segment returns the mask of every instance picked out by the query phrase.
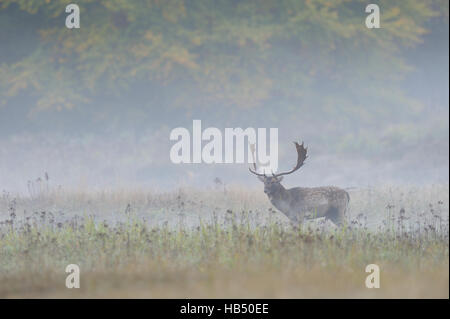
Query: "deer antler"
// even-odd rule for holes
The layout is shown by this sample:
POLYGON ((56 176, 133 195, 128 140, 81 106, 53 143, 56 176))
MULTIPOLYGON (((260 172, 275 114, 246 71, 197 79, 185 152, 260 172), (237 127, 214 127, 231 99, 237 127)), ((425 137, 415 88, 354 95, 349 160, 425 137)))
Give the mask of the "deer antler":
POLYGON ((301 145, 296 142, 294 142, 295 146, 296 146, 297 156, 297 163, 295 167, 291 170, 290 171, 277 174, 274 174, 274 177, 278 177, 283 175, 287 175, 292 173, 299 169, 303 164, 305 160, 307 157, 307 148, 304 147, 304 145, 303 141, 301 145))
POLYGON ((266 177, 266 175, 264 174, 257 173, 256 161, 255 154, 255 144, 250 144, 251 154, 252 152, 253 164, 254 169, 253 171, 250 167, 249 170, 250 172, 258 176, 266 177))

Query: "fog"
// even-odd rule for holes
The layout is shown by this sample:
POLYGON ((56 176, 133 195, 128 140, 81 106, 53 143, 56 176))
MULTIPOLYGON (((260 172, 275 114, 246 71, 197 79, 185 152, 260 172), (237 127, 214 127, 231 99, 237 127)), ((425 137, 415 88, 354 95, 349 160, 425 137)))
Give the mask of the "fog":
MULTIPOLYGON (((279 142, 279 170, 292 169, 297 159, 292 141, 304 141, 310 155, 301 169, 285 179, 286 187, 332 185, 349 188, 382 185, 414 185, 447 184, 449 176, 449 86, 448 13, 446 18, 432 19, 424 25, 428 31, 417 44, 401 46, 395 56, 401 58, 406 67, 399 78, 395 68, 379 59, 365 71, 365 63, 373 60, 368 45, 359 51, 341 52, 340 47, 324 56, 319 43, 316 48, 297 49, 290 41, 280 41, 271 47, 271 70, 253 86, 240 74, 208 82, 219 87, 214 95, 204 95, 202 85, 191 87, 192 78, 182 74, 169 81, 141 78, 132 82, 123 90, 119 79, 113 83, 118 86, 107 90, 94 86, 86 95, 86 100, 71 98, 70 93, 64 93, 73 104, 69 107, 41 107, 43 102, 36 88, 52 93, 78 91, 78 82, 61 84, 49 69, 47 78, 39 75, 34 87, 29 83, 21 88, 20 94, 12 94, 6 89, 1 90, 0 119, 0 190, 29 195, 37 181, 48 179, 48 187, 68 189, 157 189, 166 190, 191 186, 202 188, 243 185, 254 188, 261 187, 260 183, 248 170, 249 164, 173 164, 169 159, 170 148, 176 143, 169 139, 171 130, 182 126, 192 132, 192 120, 201 119, 203 128, 215 127, 223 132, 225 128, 278 128, 279 142), (234 87, 236 83, 251 87, 244 94, 234 87), (271 85, 270 94, 260 91, 267 81, 271 85), (309 74, 299 72, 308 68, 324 67, 309 74), (283 81, 289 79, 302 78, 297 82, 283 81), (227 85, 233 86, 229 93, 227 85)), ((49 21, 28 16, 14 5, 1 12, 0 64, 3 68, 1 83, 12 81, 11 68, 23 58, 28 59, 40 43, 38 32, 49 21)), ((240 49, 232 51, 225 47, 218 52, 246 60, 241 69, 250 74, 260 68, 267 68, 257 49, 240 49)), ((84 76, 81 70, 87 63, 78 61, 69 67, 73 78, 84 76)), ((208 59, 212 54, 207 47, 194 52, 199 59, 208 59)), ((211 73, 228 70, 227 61, 211 73)), ((117 42, 125 39, 127 35, 117 35, 117 42)), ((120 54, 119 48, 110 55, 120 54)))

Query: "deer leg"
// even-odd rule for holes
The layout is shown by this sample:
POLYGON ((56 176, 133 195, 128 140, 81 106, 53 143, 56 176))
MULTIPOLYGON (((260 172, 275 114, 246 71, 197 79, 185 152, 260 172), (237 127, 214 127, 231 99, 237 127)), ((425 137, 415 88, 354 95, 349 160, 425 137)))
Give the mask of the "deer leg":
POLYGON ((341 214, 339 209, 335 207, 330 207, 325 216, 327 220, 328 219, 331 220, 336 226, 341 227, 343 224, 343 214, 341 214))
POLYGON ((303 212, 299 212, 301 213, 298 213, 296 217, 297 217, 297 223, 299 224, 303 224, 303 223, 305 219, 305 213, 303 212))
POLYGON ((292 225, 298 227, 302 225, 304 220, 304 213, 298 212, 300 213, 290 215, 290 217, 288 214, 288 218, 290 219, 292 225))

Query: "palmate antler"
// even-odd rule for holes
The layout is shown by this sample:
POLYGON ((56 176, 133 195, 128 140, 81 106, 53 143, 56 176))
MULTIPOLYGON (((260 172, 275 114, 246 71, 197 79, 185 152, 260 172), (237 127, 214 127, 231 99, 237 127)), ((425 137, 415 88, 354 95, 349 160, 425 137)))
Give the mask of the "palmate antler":
POLYGON ((261 174, 256 172, 257 170, 256 163, 255 148, 255 144, 250 144, 251 153, 252 153, 253 162, 254 172, 250 167, 249 170, 250 172, 258 176, 266 177, 266 175, 265 174, 261 174))
POLYGON ((274 174, 275 177, 278 177, 283 175, 287 175, 292 173, 299 169, 303 164, 307 157, 307 148, 304 147, 304 143, 303 141, 301 145, 296 142, 294 142, 295 146, 296 146, 297 156, 297 163, 295 167, 291 170, 290 171, 277 174, 274 174))
MULTIPOLYGON (((300 168, 303 164, 305 160, 307 157, 307 148, 304 147, 303 141, 301 145, 296 142, 294 142, 295 146, 296 146, 297 156, 297 163, 295 167, 291 170, 290 171, 277 174, 271 174, 275 177, 277 177, 290 174, 294 172, 300 168)), ((254 172, 250 167, 249 170, 250 172, 258 176, 261 176, 266 177, 266 175, 264 174, 257 173, 256 162, 254 154, 255 150, 255 147, 253 143, 250 147, 251 149, 254 161, 253 165, 254 167, 254 172)))

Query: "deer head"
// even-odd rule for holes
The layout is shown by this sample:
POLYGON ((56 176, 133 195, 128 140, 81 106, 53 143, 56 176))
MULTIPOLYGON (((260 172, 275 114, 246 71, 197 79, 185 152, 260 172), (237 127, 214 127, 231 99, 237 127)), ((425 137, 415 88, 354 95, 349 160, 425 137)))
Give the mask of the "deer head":
POLYGON ((254 171, 249 167, 249 171, 257 176, 259 180, 261 180, 264 184, 264 192, 267 194, 272 194, 280 191, 284 187, 279 183, 283 180, 283 175, 287 175, 292 173, 298 170, 302 166, 304 162, 307 157, 307 148, 305 148, 303 141, 301 145, 294 141, 296 147, 297 155, 297 163, 293 169, 289 171, 276 174, 272 173, 272 176, 268 176, 265 174, 261 174, 257 172, 256 162, 255 155, 255 146, 254 144, 250 146, 253 158, 253 163, 254 171))

